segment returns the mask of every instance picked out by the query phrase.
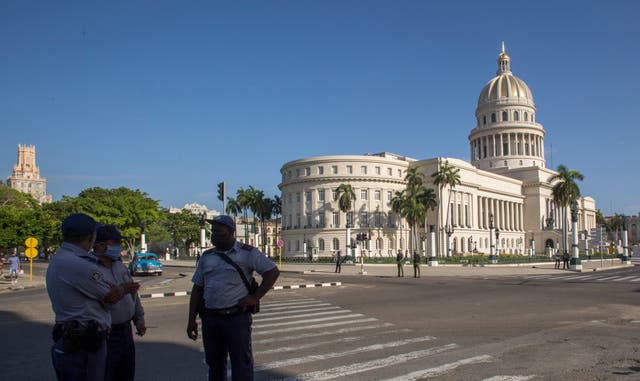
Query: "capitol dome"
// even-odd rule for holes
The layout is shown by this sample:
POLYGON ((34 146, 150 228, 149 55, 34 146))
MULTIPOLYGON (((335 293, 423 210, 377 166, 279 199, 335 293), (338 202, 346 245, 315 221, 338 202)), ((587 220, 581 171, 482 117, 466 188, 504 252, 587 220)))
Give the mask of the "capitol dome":
POLYGON ((503 46, 503 50, 498 59, 498 68, 497 75, 489 81, 481 91, 478 101, 478 108, 485 106, 499 104, 514 104, 527 105, 535 107, 533 97, 531 91, 525 82, 511 73, 510 66, 510 58, 506 53, 503 46))

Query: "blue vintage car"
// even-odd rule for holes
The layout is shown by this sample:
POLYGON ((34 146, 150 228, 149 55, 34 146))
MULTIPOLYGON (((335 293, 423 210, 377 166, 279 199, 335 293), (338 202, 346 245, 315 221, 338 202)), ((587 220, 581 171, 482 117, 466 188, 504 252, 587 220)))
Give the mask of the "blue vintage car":
POLYGON ((133 258, 128 267, 131 275, 134 276, 140 274, 153 274, 162 275, 163 265, 159 261, 157 255, 154 253, 136 253, 133 258))

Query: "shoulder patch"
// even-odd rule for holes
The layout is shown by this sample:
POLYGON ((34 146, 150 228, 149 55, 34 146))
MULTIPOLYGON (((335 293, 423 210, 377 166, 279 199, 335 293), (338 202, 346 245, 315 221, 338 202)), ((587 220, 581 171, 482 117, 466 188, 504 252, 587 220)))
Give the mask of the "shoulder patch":
POLYGON ((248 244, 245 243, 241 245, 241 249, 250 251, 254 249, 254 247, 248 244))
POLYGON ((93 271, 91 278, 95 281, 97 281, 101 279, 102 277, 100 273, 101 272, 96 271, 94 273, 93 271))

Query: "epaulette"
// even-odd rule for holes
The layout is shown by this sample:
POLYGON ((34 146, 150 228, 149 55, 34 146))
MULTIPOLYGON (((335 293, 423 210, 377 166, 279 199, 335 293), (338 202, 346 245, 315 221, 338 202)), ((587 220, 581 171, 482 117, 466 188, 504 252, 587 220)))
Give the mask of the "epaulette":
POLYGON ((244 243, 245 244, 242 244, 240 248, 244 250, 250 251, 254 249, 254 247, 248 244, 244 243))
POLYGON ((215 253, 215 248, 210 248, 212 249, 209 249, 203 252, 202 255, 210 254, 215 253))

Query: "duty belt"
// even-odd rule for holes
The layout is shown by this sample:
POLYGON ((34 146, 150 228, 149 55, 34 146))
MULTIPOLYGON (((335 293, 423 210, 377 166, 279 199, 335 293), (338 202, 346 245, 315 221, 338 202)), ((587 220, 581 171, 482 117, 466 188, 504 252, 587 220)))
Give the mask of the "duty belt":
POLYGON ((233 306, 233 307, 218 309, 213 309, 205 308, 205 313, 209 313, 214 315, 223 316, 229 316, 244 312, 246 311, 241 307, 239 306, 233 306))

